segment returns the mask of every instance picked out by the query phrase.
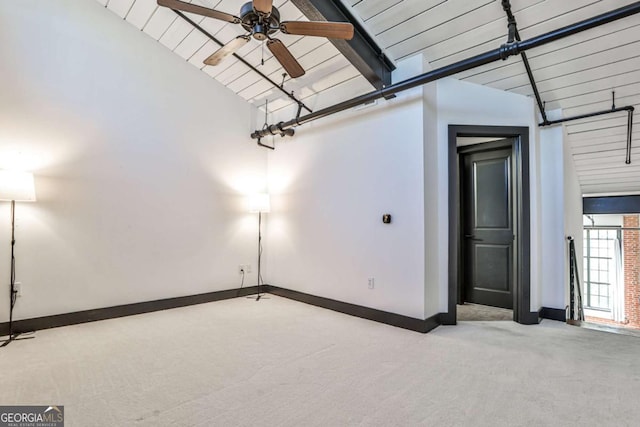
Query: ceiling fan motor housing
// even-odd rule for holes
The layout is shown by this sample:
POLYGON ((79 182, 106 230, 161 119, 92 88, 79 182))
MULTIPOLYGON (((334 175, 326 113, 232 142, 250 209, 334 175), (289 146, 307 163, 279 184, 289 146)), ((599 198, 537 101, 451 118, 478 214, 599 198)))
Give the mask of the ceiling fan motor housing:
POLYGON ((268 36, 278 31, 280 26, 280 14, 277 8, 274 5, 270 14, 266 16, 255 11, 252 2, 247 2, 242 7, 240 12, 241 24, 256 39, 261 41, 267 39, 268 36))

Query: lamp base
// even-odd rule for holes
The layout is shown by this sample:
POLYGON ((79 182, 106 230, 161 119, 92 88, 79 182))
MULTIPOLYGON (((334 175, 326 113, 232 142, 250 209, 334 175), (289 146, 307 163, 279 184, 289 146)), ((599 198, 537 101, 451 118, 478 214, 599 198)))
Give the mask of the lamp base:
MULTIPOLYGON (((0 344, 0 348, 8 346, 11 342, 16 341, 24 340, 33 339, 36 337, 34 336, 22 336, 25 334, 19 333, 15 333, 13 334, 8 336, 8 338, 0 344)), ((29 332, 29 334, 32 334, 36 332, 34 332, 29 332)))
POLYGON ((264 293, 259 294, 245 297, 248 299, 253 299, 257 301, 258 301, 262 299, 271 299, 264 293))

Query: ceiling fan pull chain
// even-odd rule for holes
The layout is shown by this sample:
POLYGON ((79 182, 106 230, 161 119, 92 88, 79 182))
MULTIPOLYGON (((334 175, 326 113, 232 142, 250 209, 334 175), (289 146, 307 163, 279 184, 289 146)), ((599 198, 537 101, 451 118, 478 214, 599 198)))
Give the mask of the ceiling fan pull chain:
POLYGON ((284 83, 287 75, 287 73, 283 73, 282 76, 282 82, 280 86, 282 88, 284 87, 284 83))

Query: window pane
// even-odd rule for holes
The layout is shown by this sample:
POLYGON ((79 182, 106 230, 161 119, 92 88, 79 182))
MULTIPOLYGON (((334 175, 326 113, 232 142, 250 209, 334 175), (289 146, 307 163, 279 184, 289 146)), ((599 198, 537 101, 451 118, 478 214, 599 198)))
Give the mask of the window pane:
POLYGON ((617 229, 602 229, 592 230, 584 230, 584 271, 587 300, 587 304, 590 308, 611 311, 611 296, 610 291, 615 275, 616 266, 615 261, 616 252, 615 247, 619 232, 617 229))

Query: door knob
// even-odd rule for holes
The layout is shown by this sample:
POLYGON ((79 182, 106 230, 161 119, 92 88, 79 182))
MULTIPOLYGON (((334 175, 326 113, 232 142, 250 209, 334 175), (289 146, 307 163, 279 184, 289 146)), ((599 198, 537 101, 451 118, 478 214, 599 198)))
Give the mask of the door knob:
POLYGON ((480 239, 476 238, 474 234, 467 234, 464 236, 466 239, 470 239, 474 241, 482 241, 482 239, 480 239))

